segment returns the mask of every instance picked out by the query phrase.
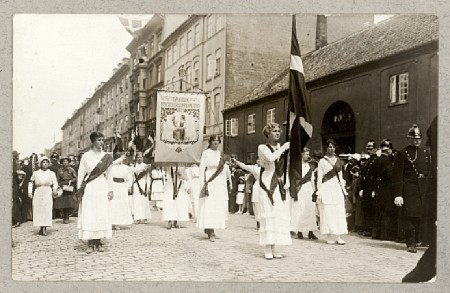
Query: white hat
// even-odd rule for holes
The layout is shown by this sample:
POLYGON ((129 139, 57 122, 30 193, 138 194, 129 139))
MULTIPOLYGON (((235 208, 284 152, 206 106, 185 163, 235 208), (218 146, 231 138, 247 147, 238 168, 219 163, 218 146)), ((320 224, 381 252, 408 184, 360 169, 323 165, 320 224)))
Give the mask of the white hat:
POLYGON ((50 161, 48 157, 46 156, 42 156, 41 158, 40 156, 38 163, 39 161, 39 167, 41 165, 42 161, 47 160, 50 164, 50 161))

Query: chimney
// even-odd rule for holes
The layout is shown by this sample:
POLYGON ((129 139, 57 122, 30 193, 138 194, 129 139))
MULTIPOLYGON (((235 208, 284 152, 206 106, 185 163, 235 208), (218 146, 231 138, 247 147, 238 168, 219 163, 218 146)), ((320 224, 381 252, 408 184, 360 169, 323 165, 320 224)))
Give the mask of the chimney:
POLYGON ((327 19, 325 15, 317 15, 316 34, 316 50, 321 48, 327 45, 327 19))

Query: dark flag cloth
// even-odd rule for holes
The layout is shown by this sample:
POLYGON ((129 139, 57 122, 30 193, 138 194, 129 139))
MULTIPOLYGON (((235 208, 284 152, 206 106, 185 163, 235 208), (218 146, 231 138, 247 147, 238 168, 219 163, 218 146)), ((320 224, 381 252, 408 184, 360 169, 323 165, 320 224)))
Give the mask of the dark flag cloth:
POLYGON ((116 125, 114 133, 114 146, 115 144, 113 151, 114 154, 118 152, 123 152, 124 150, 124 148, 122 140, 120 134, 118 130, 117 122, 116 120, 116 125))
POLYGON ((131 140, 129 144, 128 149, 130 150, 130 154, 134 157, 136 156, 136 153, 142 151, 143 145, 143 143, 139 135, 138 126, 137 126, 135 118, 133 118, 133 127, 131 135, 131 140))
POLYGON ((300 49, 296 34, 296 22, 295 15, 293 15, 292 22, 291 57, 290 58, 290 70, 288 94, 289 104, 288 115, 287 119, 290 131, 287 132, 288 138, 290 142, 289 178, 290 182, 290 190, 291 197, 297 200, 298 194, 301 187, 302 173, 302 168, 301 153, 312 135, 312 129, 308 94, 306 89, 306 85, 303 66, 300 49))

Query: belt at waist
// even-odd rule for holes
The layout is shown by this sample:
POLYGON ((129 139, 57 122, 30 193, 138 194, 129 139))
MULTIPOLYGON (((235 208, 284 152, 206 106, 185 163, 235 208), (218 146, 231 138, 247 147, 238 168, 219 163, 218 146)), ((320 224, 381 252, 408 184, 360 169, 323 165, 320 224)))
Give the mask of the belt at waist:
POLYGON ((152 178, 152 180, 162 180, 162 178, 152 178))
POLYGON ((126 182, 125 181, 125 179, 123 178, 118 178, 114 177, 113 180, 113 182, 120 183, 126 182))

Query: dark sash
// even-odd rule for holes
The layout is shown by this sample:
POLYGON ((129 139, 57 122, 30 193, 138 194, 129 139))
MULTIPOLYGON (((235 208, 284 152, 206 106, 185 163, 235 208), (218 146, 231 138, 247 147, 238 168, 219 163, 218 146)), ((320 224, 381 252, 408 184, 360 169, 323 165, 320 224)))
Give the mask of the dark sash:
MULTIPOLYGON (((141 179, 148 173, 148 170, 144 170, 144 171, 140 173, 137 176, 135 172, 134 175, 135 179, 134 183, 137 183, 138 188, 141 195, 148 196, 144 193, 146 192, 141 188, 139 181, 141 179)), ((146 181, 145 189, 147 189, 147 183, 146 181)))
POLYGON ((86 175, 81 184, 79 189, 77 189, 77 191, 73 193, 73 199, 79 203, 82 199, 86 185, 97 178, 107 170, 109 166, 111 166, 113 162, 113 159, 111 155, 107 154, 105 154, 102 158, 97 164, 89 175, 86 175))
POLYGON ((309 171, 304 175, 306 176, 303 176, 300 182, 301 185, 305 184, 310 181, 311 181, 312 175, 312 168, 310 167, 309 171))
MULTIPOLYGON (((264 171, 264 167, 261 167, 260 174, 260 186, 267 194, 273 206, 274 202, 273 197, 274 192, 277 186, 278 186, 282 200, 285 201, 286 199, 286 192, 283 187, 283 179, 284 161, 279 158, 279 159, 275 161, 275 171, 272 176, 270 184, 270 189, 267 188, 262 179, 262 175, 264 171)), ((265 145, 270 149, 273 154, 274 150, 269 144, 265 145)))
POLYGON ((179 176, 175 176, 173 170, 172 166, 170 167, 171 169, 171 177, 174 184, 173 185, 175 189, 173 193, 173 199, 174 201, 177 197, 182 183, 182 181, 181 179, 178 185, 176 189, 175 186, 176 188, 176 183, 175 181, 178 177, 179 176))
POLYGON ((204 197, 209 196, 208 183, 212 182, 223 170, 224 169, 225 161, 223 158, 222 154, 221 152, 220 157, 219 164, 215 172, 209 179, 210 180, 206 180, 206 172, 207 168, 205 168, 204 178, 205 182, 199 196, 200 198, 204 197))
POLYGON ((336 175, 339 181, 339 177, 338 174, 342 169, 342 164, 340 160, 338 158, 334 166, 327 158, 323 158, 332 166, 332 169, 323 176, 322 183, 324 183, 328 181, 334 177, 336 175))

